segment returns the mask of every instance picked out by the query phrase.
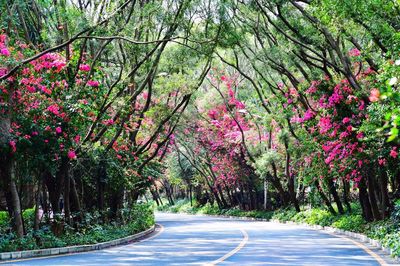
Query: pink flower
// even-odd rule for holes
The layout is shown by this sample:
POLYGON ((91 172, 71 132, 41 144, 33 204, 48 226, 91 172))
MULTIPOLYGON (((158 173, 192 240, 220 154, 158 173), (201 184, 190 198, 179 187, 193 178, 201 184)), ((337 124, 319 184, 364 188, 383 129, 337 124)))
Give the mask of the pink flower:
POLYGON ((7 48, 3 48, 0 50, 0 54, 4 55, 5 56, 10 56, 10 53, 8 49, 7 48))
POLYGON ((370 94, 369 99, 371 102, 375 102, 379 101, 380 95, 380 91, 377 89, 375 88, 371 90, 370 94))
POLYGON ((349 123, 350 122, 350 118, 346 117, 344 119, 343 117, 342 123, 345 124, 349 123))
POLYGON ((339 137, 341 139, 345 138, 349 136, 349 133, 347 132, 342 132, 339 137))
POLYGON ((378 163, 381 167, 382 166, 386 165, 387 162, 385 158, 378 158, 378 163))
POLYGON ((365 102, 361 100, 360 104, 358 109, 361 111, 365 109, 365 102))
POLYGON ((91 68, 90 67, 89 65, 85 64, 81 64, 79 68, 81 71, 89 72, 91 68))
POLYGON ((69 151, 68 151, 67 155, 70 160, 73 160, 77 158, 75 151, 71 150, 69 151))
POLYGON ((35 87, 28 85, 27 84, 26 88, 29 92, 34 93, 36 91, 35 87))
POLYGON ((319 123, 318 122, 318 126, 320 129, 320 134, 323 134, 329 131, 332 127, 332 126, 331 122, 330 117, 321 117, 319 123))
POLYGON ((99 82, 97 81, 89 80, 87 83, 88 86, 94 87, 98 87, 99 86, 99 82))
POLYGON ((390 152, 390 156, 394 158, 397 158, 398 156, 397 147, 394 147, 390 152))
POLYGON ((114 120, 113 119, 109 119, 104 121, 103 120, 103 124, 109 126, 114 124, 114 120))
POLYGON ((349 51, 349 56, 356 57, 356 56, 360 56, 361 54, 361 52, 356 48, 354 48, 349 51))
POLYGON ((9 141, 9 144, 12 150, 12 153, 15 153, 16 151, 16 142, 14 140, 10 140, 12 141, 9 141))
POLYGON ((55 115, 59 115, 59 108, 57 104, 55 104, 50 106, 46 109, 55 115))
POLYGON ((0 67, 0 77, 1 77, 7 74, 7 69, 5 68, 0 67))
POLYGON ((364 134, 365 133, 361 132, 357 134, 356 137, 358 139, 360 139, 364 138, 364 134))
POLYGON ((87 105, 88 103, 89 102, 85 99, 81 99, 77 101, 81 104, 87 105))
POLYGON ((74 139, 75 143, 79 143, 81 139, 80 135, 78 135, 74 137, 74 139))
POLYGON ((304 116, 302 120, 303 121, 307 121, 311 119, 315 116, 315 114, 312 110, 308 109, 307 110, 304 114, 304 116))
POLYGON ((62 128, 60 127, 56 127, 56 132, 57 134, 61 134, 62 132, 62 128))

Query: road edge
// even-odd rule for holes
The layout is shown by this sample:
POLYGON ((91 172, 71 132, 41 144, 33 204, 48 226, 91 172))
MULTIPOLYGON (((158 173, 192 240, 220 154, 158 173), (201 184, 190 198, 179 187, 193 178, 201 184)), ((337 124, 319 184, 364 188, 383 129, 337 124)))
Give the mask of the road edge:
MULTIPOLYGON (((299 225, 306 227, 310 229, 318 230, 326 232, 326 233, 335 234, 339 236, 345 236, 350 239, 363 243, 367 243, 375 247, 381 249, 385 253, 395 260, 400 262, 400 257, 394 255, 394 250, 384 246, 377 240, 372 239, 365 235, 360 233, 357 233, 340 229, 328 226, 315 225, 311 225, 306 223, 301 223, 290 221, 281 221, 274 219, 268 219, 249 217, 230 216, 222 215, 198 214, 182 213, 182 214, 202 216, 210 217, 223 218, 251 221, 255 221, 274 222, 272 223, 299 225)), ((169 211, 164 213, 170 213, 169 211)), ((162 211, 158 213, 163 213, 162 211)))
POLYGON ((109 241, 90 245, 80 245, 63 247, 55 248, 42 249, 21 251, 9 252, 4 252, 0 253, 0 262, 11 262, 15 259, 24 259, 48 256, 56 255, 77 253, 98 250, 120 245, 127 244, 134 241, 146 236, 154 232, 156 227, 156 224, 146 230, 130 236, 109 241))

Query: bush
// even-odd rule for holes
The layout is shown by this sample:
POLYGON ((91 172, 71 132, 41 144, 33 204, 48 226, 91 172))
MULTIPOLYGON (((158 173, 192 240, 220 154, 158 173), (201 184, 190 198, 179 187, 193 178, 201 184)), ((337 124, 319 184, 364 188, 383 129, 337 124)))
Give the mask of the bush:
POLYGON ((2 235, 6 233, 8 228, 9 228, 10 220, 7 212, 5 211, 1 211, 0 214, 0 235, 2 235))
POLYGON ((395 202, 393 211, 392 213, 391 216, 392 221, 399 226, 400 226, 400 199, 399 199, 395 202))
POLYGON ((338 220, 333 223, 332 226, 341 229, 354 232, 361 232, 365 231, 365 225, 366 223, 363 217, 359 214, 348 214, 350 215, 345 215, 341 216, 338 220))
POLYGON ((275 211, 273 215, 272 214, 272 219, 275 219, 281 221, 291 221, 293 217, 295 217, 297 213, 295 209, 290 208, 288 209, 284 209, 275 211))
POLYGON ((329 212, 325 210, 317 209, 312 209, 307 212, 307 214, 308 214, 305 220, 306 223, 311 224, 325 226, 330 226, 335 217, 329 212))
POLYGON ((212 205, 209 203, 206 204, 202 207, 199 209, 199 213, 201 214, 205 214, 214 215, 220 214, 220 210, 217 206, 213 205, 212 205))
MULTIPOLYGON (((59 237, 55 236, 52 232, 49 227, 44 227, 37 231, 30 231, 22 238, 17 238, 13 233, 5 234, 0 234, 0 252, 58 247, 86 244, 94 244, 128 236, 139 232, 145 230, 154 225, 154 218, 153 207, 149 204, 137 204, 129 208, 121 210, 121 215, 123 222, 118 223, 114 222, 109 224, 99 224, 100 220, 100 213, 96 212, 90 213, 85 213, 84 219, 77 229, 66 226, 65 234, 59 237)), ((33 222, 34 216, 34 209, 25 210, 23 214, 25 222, 33 222)), ((8 228, 8 215, 0 214, 0 223, 4 224, 3 220, 6 220, 6 225, 8 228)))

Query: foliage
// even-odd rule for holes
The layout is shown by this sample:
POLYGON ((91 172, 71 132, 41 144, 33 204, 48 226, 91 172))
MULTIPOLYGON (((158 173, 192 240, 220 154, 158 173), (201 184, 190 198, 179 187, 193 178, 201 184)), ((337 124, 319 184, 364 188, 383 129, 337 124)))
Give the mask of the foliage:
MULTIPOLYGON (((76 245, 93 244, 112 240, 125 237, 145 230, 154 225, 154 219, 153 208, 147 204, 138 204, 123 210, 123 216, 126 221, 125 223, 99 223, 95 213, 87 213, 85 216, 85 222, 80 225, 78 229, 70 228, 61 236, 55 236, 49 227, 45 226, 37 231, 30 230, 23 238, 18 238, 12 233, 8 233, 0 235, 0 252, 39 249, 76 245)), ((34 209, 23 212, 27 215, 32 215, 34 209)), ((5 230, 2 226, 0 230, 5 230)))

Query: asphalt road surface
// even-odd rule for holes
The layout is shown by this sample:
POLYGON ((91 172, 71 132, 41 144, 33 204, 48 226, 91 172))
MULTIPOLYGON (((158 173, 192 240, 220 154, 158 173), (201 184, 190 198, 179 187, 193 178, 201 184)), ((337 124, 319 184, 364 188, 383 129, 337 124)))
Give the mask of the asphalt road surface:
POLYGON ((178 214, 159 214, 155 216, 159 225, 153 235, 139 242, 98 251, 41 258, 29 259, 5 263, 9 265, 113 265, 121 266, 128 265, 245 265, 351 265, 357 266, 366 265, 400 265, 377 249, 344 237, 337 236, 316 230, 308 229, 302 226, 253 221, 245 221, 178 214))

